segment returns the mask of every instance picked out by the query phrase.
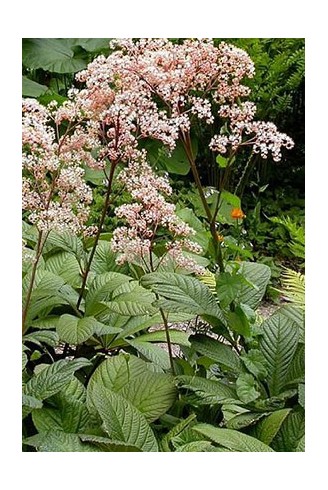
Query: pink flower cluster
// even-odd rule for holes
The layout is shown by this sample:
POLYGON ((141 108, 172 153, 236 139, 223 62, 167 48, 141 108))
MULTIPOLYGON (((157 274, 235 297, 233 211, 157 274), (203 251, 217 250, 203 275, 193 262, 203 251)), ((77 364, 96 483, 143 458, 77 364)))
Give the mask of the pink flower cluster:
POLYGON ((141 259, 147 267, 154 262, 153 248, 155 244, 156 235, 159 230, 164 231, 172 238, 166 242, 167 253, 162 259, 162 264, 170 257, 174 259, 176 265, 189 271, 200 274, 204 272, 204 268, 200 266, 191 258, 184 254, 184 251, 190 251, 194 253, 201 253, 202 249, 199 245, 187 238, 195 233, 193 229, 179 218, 175 213, 175 205, 167 202, 164 198, 173 192, 166 176, 156 176, 146 161, 146 154, 142 152, 139 160, 130 162, 126 169, 122 170, 118 178, 123 182, 133 199, 133 203, 122 205, 116 209, 115 214, 126 221, 128 226, 119 227, 114 231, 110 246, 114 252, 119 252, 118 263, 131 262, 141 259))
POLYGON ((279 132, 275 124, 270 122, 258 121, 253 120, 256 110, 256 104, 249 102, 244 102, 238 104, 234 103, 230 105, 222 105, 219 110, 218 114, 223 118, 228 118, 230 126, 230 135, 215 135, 210 142, 210 148, 214 151, 225 154, 229 145, 234 152, 240 147, 248 145, 252 146, 254 153, 260 153, 262 158, 266 159, 270 151, 274 161, 280 161, 282 156, 281 151, 282 146, 288 149, 293 148, 294 144, 293 140, 284 133, 279 132), (243 138, 246 134, 246 139, 243 138))
POLYGON ((84 180, 84 171, 79 165, 80 161, 75 151, 82 152, 71 135, 72 144, 71 151, 69 142, 63 137, 57 140, 55 129, 51 124, 54 112, 54 104, 49 108, 44 107, 36 101, 31 99, 24 99, 23 104, 23 123, 22 127, 23 159, 22 206, 24 211, 28 213, 28 218, 31 223, 35 224, 40 231, 61 230, 69 229, 74 233, 82 231, 89 214, 89 205, 92 200, 92 191, 86 184, 84 180))
MULTIPOLYGON (((99 136, 104 147, 101 156, 107 155, 110 160, 126 162, 139 157, 138 144, 140 138, 150 137, 161 141, 172 151, 180 135, 190 130, 192 118, 197 117, 209 124, 213 123, 216 112, 229 123, 228 133, 215 135, 210 143, 210 149, 225 154, 230 146, 233 152, 241 145, 250 145, 265 158, 271 153, 276 162, 281 158, 281 147, 291 148, 294 144, 289 137, 281 133, 271 124, 253 121, 256 109, 255 104, 240 101, 249 95, 250 89, 242 83, 243 79, 253 77, 255 71, 253 62, 245 51, 223 42, 216 47, 211 39, 188 39, 179 44, 175 44, 166 39, 141 39, 137 41, 130 39, 118 39, 111 42, 112 53, 108 57, 100 56, 88 65, 87 69, 77 75, 77 80, 86 84, 85 88, 72 94, 71 118, 75 118, 77 113, 82 114, 93 122, 89 129, 99 136)), ((62 109, 67 115, 68 106, 62 109)))

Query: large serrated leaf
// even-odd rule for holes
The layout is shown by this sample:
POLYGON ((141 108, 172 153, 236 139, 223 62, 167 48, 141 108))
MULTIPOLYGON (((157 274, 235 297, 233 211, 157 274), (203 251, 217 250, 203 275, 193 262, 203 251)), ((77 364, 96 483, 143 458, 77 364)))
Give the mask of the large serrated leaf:
POLYGON ((286 376, 297 347, 299 336, 299 330, 297 326, 293 321, 278 312, 268 318, 263 324, 263 334, 260 339, 259 346, 266 360, 268 369, 268 383, 271 397, 279 394, 285 383, 286 376))
POLYGON ((239 302, 247 305, 254 309, 258 308, 259 305, 264 295, 271 276, 271 271, 269 267, 263 264, 250 262, 243 262, 240 269, 239 273, 249 282, 254 286, 243 284, 238 294, 238 298, 239 302))
POLYGON ((187 376, 181 375, 176 377, 177 380, 180 386, 196 393, 201 398, 202 404, 221 404, 238 403, 236 392, 234 387, 228 385, 221 381, 203 378, 198 376, 187 376))
POLYGON ((273 450, 267 445, 256 439, 255 438, 238 431, 230 429, 217 428, 209 424, 197 424, 192 429, 200 433, 212 441, 233 451, 242 452, 272 452, 273 450))
POLYGON ((261 380, 265 378, 267 375, 266 361, 261 351, 257 349, 251 349, 246 353, 241 355, 240 357, 247 369, 257 378, 261 380))
POLYGON ((208 441, 193 441, 180 446, 175 450, 178 452, 204 452, 208 451, 213 447, 211 443, 208 441))
POLYGON ((122 441, 116 441, 107 437, 91 435, 87 434, 79 434, 80 439, 84 442, 86 441, 94 443, 98 447, 105 452, 143 452, 139 448, 133 445, 126 443, 122 441))
POLYGON ((291 411, 288 415, 283 422, 279 431, 275 437, 272 442, 272 446, 275 451, 282 452, 288 452, 297 451, 297 448, 305 434, 305 421, 304 410, 300 410, 296 411, 291 411))
POLYGON ((38 374, 33 376, 24 387, 24 394, 32 396, 40 400, 43 400, 57 393, 72 379, 74 372, 83 367, 91 365, 89 360, 82 358, 81 358, 70 361, 66 360, 59 360, 41 370, 38 374))
POLYGON ((102 274, 106 272, 124 272, 125 267, 116 263, 117 254, 111 251, 111 246, 109 242, 101 239, 98 243, 94 257, 91 264, 91 271, 97 274, 97 275, 102 274))
POLYGON ((156 420, 170 408, 176 397, 176 390, 170 375, 151 371, 149 364, 134 356, 120 355, 112 358, 107 359, 96 369, 91 378, 88 385, 88 398, 95 386, 100 385, 110 390, 120 394, 129 401, 144 415, 148 422, 156 420))
POLYGON ((285 386, 295 385, 299 383, 304 381, 305 375, 305 345, 300 343, 299 344, 293 358, 288 368, 285 380, 285 386))
POLYGON ((255 437, 264 443, 270 445, 272 441, 278 432, 283 422, 288 415, 292 409, 282 409, 274 412, 266 417, 260 421, 252 431, 251 435, 255 437))
POLYGON ((76 56, 73 49, 72 40, 68 39, 52 38, 32 38, 28 39, 23 39, 23 45, 22 58, 24 66, 33 69, 41 68, 46 71, 58 73, 75 73, 85 68, 87 64, 85 60, 76 56))
POLYGON ((147 342, 139 341, 137 337, 136 339, 132 340, 125 340, 133 347, 143 356, 147 359, 163 369, 166 370, 170 369, 170 365, 169 354, 165 350, 158 346, 147 342))
POLYGON ((257 389, 255 378, 251 374, 247 373, 241 373, 236 380, 236 384, 237 394, 240 400, 245 403, 250 403, 260 397, 260 393, 257 389))
POLYGON ((219 318, 225 321, 221 311, 213 295, 207 286, 194 277, 181 275, 174 273, 152 273, 145 275, 140 281, 145 287, 149 287, 161 297, 159 304, 165 311, 192 313, 196 315, 207 315, 219 318))
POLYGON ((99 322, 93 317, 89 317, 79 318, 69 314, 65 314, 60 317, 57 327, 57 332, 61 340, 70 344, 74 344, 75 345, 80 344, 88 339, 96 332, 99 327, 99 322))
POLYGON ((95 314, 99 309, 99 304, 102 302, 108 301, 111 299, 113 291, 123 284, 132 280, 132 278, 123 274, 115 272, 106 272, 95 277, 91 285, 86 297, 86 314, 91 315, 95 314))
POLYGON ((50 430, 50 431, 32 436, 24 440, 23 443, 29 445, 36 447, 39 452, 100 452, 100 449, 90 443, 83 443, 77 434, 67 433, 57 430, 50 430))
POLYGON ((22 80, 22 96, 25 97, 39 97, 39 96, 44 94, 48 91, 48 87, 44 85, 42 85, 30 79, 23 75, 22 80))
POLYGON ((88 426, 90 416, 85 404, 76 400, 67 401, 61 407, 55 408, 42 408, 38 410, 33 410, 32 415, 33 422, 39 433, 51 430, 58 430, 70 433, 74 433, 83 432, 88 426))
POLYGON ((59 251, 49 257, 46 261, 45 265, 45 269, 59 276, 64 279, 64 281, 74 287, 80 287, 82 280, 79 264, 76 258, 72 253, 64 251, 59 251))
POLYGON ((237 354, 233 351, 231 347, 219 341, 204 335, 197 335, 189 337, 193 348, 198 352, 208 357, 218 364, 224 368, 232 371, 237 373, 242 371, 242 364, 237 354))
POLYGON ((40 330, 42 331, 36 331, 29 334, 24 335, 23 338, 23 342, 29 341, 35 343, 40 346, 42 342, 53 347, 57 345, 59 341, 59 337, 57 333, 53 331, 44 331, 40 330))
POLYGON ((103 385, 96 385, 92 391, 91 395, 92 401, 103 421, 103 425, 110 438, 130 444, 145 452, 154 452, 158 451, 158 444, 153 432, 142 413, 138 410, 127 400, 121 395, 105 388, 103 385))
POLYGON ((77 235, 72 234, 68 231, 63 231, 59 233, 52 230, 47 239, 47 242, 53 246, 65 251, 73 253, 77 258, 81 260, 85 257, 82 240, 76 236, 77 235))
POLYGON ((112 301, 108 302, 101 302, 101 304, 106 306, 109 310, 115 313, 125 316, 136 316, 148 314, 152 314, 156 312, 156 309, 152 306, 156 299, 155 295, 141 286, 134 286, 132 291, 120 294, 116 296, 112 301))

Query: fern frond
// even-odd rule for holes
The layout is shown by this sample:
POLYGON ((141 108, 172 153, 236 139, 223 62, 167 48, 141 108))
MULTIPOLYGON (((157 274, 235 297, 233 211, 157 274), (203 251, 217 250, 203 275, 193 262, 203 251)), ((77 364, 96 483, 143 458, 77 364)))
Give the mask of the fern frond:
POLYGON ((210 271, 207 269, 206 268, 206 273, 199 276, 198 277, 199 280, 208 287, 214 296, 217 296, 216 287, 216 283, 215 274, 210 271))
POLYGON ((281 281, 283 288, 280 292, 293 304, 303 309, 305 308, 305 275, 301 273, 288 268, 284 268, 281 277, 281 281))

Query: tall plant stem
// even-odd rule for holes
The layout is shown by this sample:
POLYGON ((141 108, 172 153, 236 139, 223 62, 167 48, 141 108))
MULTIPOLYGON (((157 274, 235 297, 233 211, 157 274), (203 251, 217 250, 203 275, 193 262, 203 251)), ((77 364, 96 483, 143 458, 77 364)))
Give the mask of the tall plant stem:
POLYGON ((106 194, 105 200, 98 228, 93 247, 91 251, 89 259, 83 275, 83 280, 80 293, 77 304, 77 309, 79 309, 82 300, 86 285, 87 280, 95 253, 98 243, 109 205, 112 186, 114 174, 117 162, 112 162, 109 175, 106 194))
POLYGON ((171 369, 173 375, 175 376, 175 370, 173 361, 173 357, 172 346, 170 337, 168 324, 167 319, 164 312, 160 307, 159 310, 162 317, 165 329, 166 338, 168 349, 169 356, 171 369))
POLYGON ((31 278, 26 297, 25 305, 23 309, 22 316, 22 333, 24 334, 26 330, 26 318, 28 309, 30 302, 36 274, 37 267, 41 256, 45 240, 42 240, 43 236, 43 231, 39 231, 38 241, 37 244, 36 255, 32 269, 32 271, 31 278))
POLYGON ((215 224, 215 215, 213 215, 207 202, 196 165, 195 160, 193 156, 190 134, 182 132, 181 141, 188 159, 198 191, 200 197, 205 211, 210 228, 211 236, 212 234, 216 258, 221 273, 225 271, 222 254, 221 245, 219 241, 215 224))
MULTIPOLYGON (((162 317, 164 326, 165 328, 166 339, 167 343, 170 362, 171 370, 173 375, 175 375, 175 371, 174 367, 173 358, 172 346, 170 337, 168 324, 167 319, 164 312, 162 308, 159 308, 160 313, 162 317)), ((154 272, 154 267, 152 253, 152 243, 151 246, 149 250, 149 254, 150 266, 152 272, 154 272)), ((155 293, 156 299, 159 300, 159 297, 157 293, 155 293)), ((157 227, 157 225, 155 229, 156 232, 157 227)), ((155 236, 155 232, 154 233, 155 236)))

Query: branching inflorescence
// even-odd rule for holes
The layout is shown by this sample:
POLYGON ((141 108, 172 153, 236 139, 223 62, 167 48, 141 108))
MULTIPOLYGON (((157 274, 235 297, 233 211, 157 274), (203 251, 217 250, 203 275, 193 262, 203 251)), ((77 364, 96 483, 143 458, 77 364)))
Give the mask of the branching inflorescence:
MULTIPOLYGON (((116 215, 126 220, 127 226, 116 229, 112 242, 113 250, 120 252, 119 261, 130 261, 137 253, 142 257, 152 254, 157 231, 167 230, 166 255, 173 257, 177 264, 195 272, 201 272, 201 268, 182 251, 200 252, 199 246, 187 238, 193 233, 192 229, 176 217, 174 205, 165 201, 172 191, 166 177, 157 177, 148 164, 146 151, 140 147, 140 139, 155 139, 163 143, 171 153, 180 139, 186 152, 204 207, 214 242, 217 238, 215 218, 206 203, 192 150, 190 132, 194 117, 210 125, 218 115, 222 123, 219 133, 213 136, 208 146, 213 150, 230 158, 241 146, 250 146, 253 153, 259 153, 264 159, 271 155, 275 161, 281 160, 281 148, 293 148, 293 140, 279 131, 273 123, 255 120, 256 106, 251 102, 242 100, 250 94, 250 89, 242 83, 243 79, 254 77, 254 65, 246 52, 222 41, 217 47, 211 39, 187 39, 177 45, 166 39, 118 39, 111 42, 111 54, 107 57, 100 55, 76 76, 77 81, 84 84, 84 88, 70 90, 68 100, 58 107, 54 101, 47 108, 30 98, 23 101, 23 209, 27 212, 29 220, 42 232, 69 228, 74 234, 84 230, 92 197, 91 189, 85 184, 82 164, 103 170, 107 179, 107 193, 98 231, 86 270, 79 303, 82 297, 87 277, 110 201, 111 188, 117 164, 124 164, 127 168, 121 172, 120 178, 126 185, 134 201, 117 209, 116 215)), ((220 270, 223 270, 220 244, 215 243, 220 270)))

